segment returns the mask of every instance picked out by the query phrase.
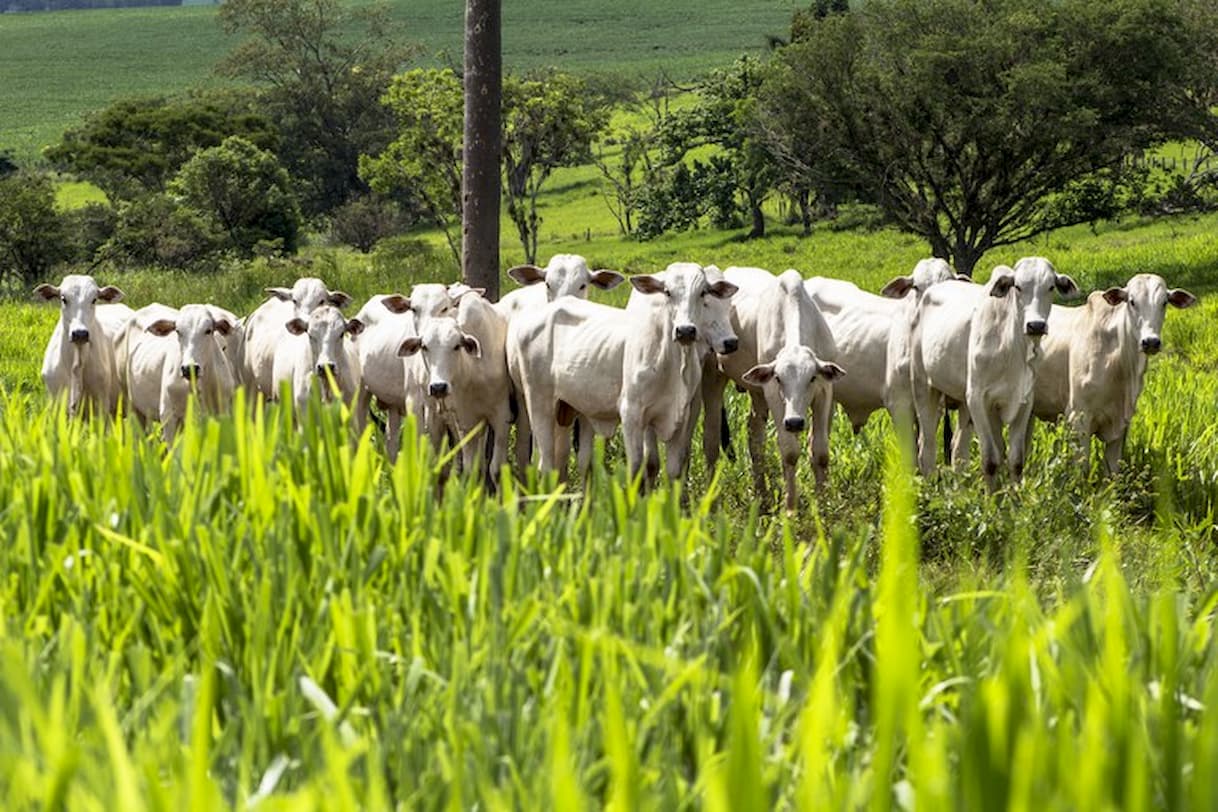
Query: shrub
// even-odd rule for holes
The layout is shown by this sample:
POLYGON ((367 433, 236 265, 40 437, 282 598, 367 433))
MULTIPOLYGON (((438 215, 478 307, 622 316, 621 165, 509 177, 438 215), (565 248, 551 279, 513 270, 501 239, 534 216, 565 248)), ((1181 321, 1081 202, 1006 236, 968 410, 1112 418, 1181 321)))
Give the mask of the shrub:
POLYGON ((14 172, 0 177, 0 281, 24 286, 43 280, 54 265, 67 258, 63 220, 55 208, 54 187, 48 177, 22 172, 14 172))
POLYGON ((92 202, 61 214, 68 260, 77 263, 89 263, 95 258, 100 248, 114 236, 118 222, 118 215, 113 207, 106 203, 92 202))
POLYGON ((164 194, 154 194, 120 205, 114 234, 101 250, 105 258, 121 263, 187 269, 214 269, 222 246, 222 239, 203 217, 164 194))
POLYGON ((336 209, 331 217, 330 228, 331 237, 335 242, 352 246, 362 253, 368 254, 378 242, 385 238, 401 232, 407 226, 406 219, 398 206, 391 201, 372 195, 367 195, 352 200, 336 209))

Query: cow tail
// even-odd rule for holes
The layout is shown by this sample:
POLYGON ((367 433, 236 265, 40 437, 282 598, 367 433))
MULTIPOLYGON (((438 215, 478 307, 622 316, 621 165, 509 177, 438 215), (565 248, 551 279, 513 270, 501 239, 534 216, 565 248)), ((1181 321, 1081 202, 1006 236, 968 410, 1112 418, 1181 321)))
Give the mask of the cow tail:
POLYGON ((952 446, 953 434, 951 423, 951 411, 944 407, 943 418, 943 434, 944 456, 944 464, 949 466, 952 462, 951 453, 952 446))

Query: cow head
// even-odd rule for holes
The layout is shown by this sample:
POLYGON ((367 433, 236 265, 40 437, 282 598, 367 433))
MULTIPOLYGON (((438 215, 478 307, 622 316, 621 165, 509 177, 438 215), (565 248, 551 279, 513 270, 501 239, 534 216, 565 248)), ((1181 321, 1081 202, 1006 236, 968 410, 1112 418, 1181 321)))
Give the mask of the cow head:
POLYGON ((743 377, 744 382, 766 390, 768 400, 772 402, 775 397, 780 398, 784 408, 784 413, 781 429, 792 432, 801 432, 807 427, 806 414, 811 405, 815 385, 818 380, 832 382, 844 376, 844 370, 836 364, 819 360, 809 347, 801 345, 790 345, 782 348, 772 362, 753 366, 743 377))
POLYGON ((357 336, 364 330, 364 324, 358 319, 346 320, 335 306, 324 305, 310 313, 307 320, 296 317, 287 322, 285 326, 288 332, 298 336, 307 335, 314 372, 317 376, 336 378, 344 357, 345 350, 343 342, 345 336, 357 336))
POLYGON ((508 276, 522 286, 544 283, 548 302, 567 295, 587 299, 589 284, 605 290, 611 289, 624 281, 625 277, 616 271, 602 269, 590 270, 584 257, 572 254, 558 254, 551 257, 545 269, 529 264, 514 267, 508 271, 508 276))
POLYGON ((97 303, 115 303, 122 300, 124 293, 115 286, 99 287, 93 277, 85 275, 67 275, 57 287, 44 283, 34 288, 34 294, 46 302, 59 298, 61 310, 61 320, 68 339, 74 344, 79 345, 89 343, 92 329, 96 329, 95 307, 97 303))
POLYGON ((179 370, 182 377, 188 380, 196 380, 210 371, 206 368, 218 359, 216 352, 219 348, 218 336, 229 336, 234 329, 233 323, 227 318, 215 316, 207 305, 186 305, 180 309, 176 319, 159 319, 147 326, 146 331, 158 336, 167 336, 175 333, 179 344, 181 364, 179 370))
POLYGON ((294 304, 295 317, 306 321, 310 314, 320 307, 328 305, 341 309, 351 302, 351 297, 342 291, 330 291, 321 279, 309 277, 298 279, 291 288, 276 287, 266 288, 265 292, 271 297, 294 304))
POLYGON ((933 285, 939 282, 954 279, 971 282, 971 278, 961 274, 956 274, 946 260, 937 257, 919 260, 911 275, 894 277, 881 291, 881 295, 890 298, 902 298, 912 291, 918 296, 933 285))
POLYGON ((672 263, 663 273, 652 275, 637 275, 629 279, 634 288, 642 293, 662 297, 673 326, 672 339, 683 344, 691 344, 699 338, 699 325, 705 331, 712 316, 708 309, 710 299, 728 300, 737 290, 737 286, 721 278, 713 282, 709 280, 703 268, 695 263, 672 263))
POLYGON ((476 337, 463 333, 454 319, 447 317, 430 319, 420 330, 420 335, 407 338, 399 346, 398 355, 405 357, 420 355, 428 376, 428 394, 432 397, 443 399, 453 393, 453 381, 460 377, 457 371, 465 356, 481 358, 481 346, 476 337))
POLYGON ((1140 351, 1149 355, 1159 352, 1162 346, 1161 331, 1168 304, 1181 309, 1193 306, 1198 301, 1194 295, 1183 289, 1168 289, 1162 277, 1152 274, 1137 274, 1123 288, 1109 288, 1102 294, 1105 301, 1114 307, 1123 304, 1127 306, 1136 328, 1140 351))
POLYGON ((410 298, 395 293, 381 299, 384 307, 394 313, 414 313, 416 324, 422 326, 428 319, 454 315, 461 298, 468 295, 479 296, 484 295, 485 288, 473 288, 459 282, 447 285, 438 283, 421 283, 412 287, 410 298))
POLYGON ((1073 279, 1066 275, 1058 274, 1051 263, 1046 259, 1039 257, 1021 258, 1013 269, 1007 266, 997 266, 985 288, 991 297, 1003 298, 1013 294, 1022 314, 1024 334, 1037 340, 1047 334, 1049 314, 1055 292, 1065 298, 1073 298, 1080 291, 1073 279))

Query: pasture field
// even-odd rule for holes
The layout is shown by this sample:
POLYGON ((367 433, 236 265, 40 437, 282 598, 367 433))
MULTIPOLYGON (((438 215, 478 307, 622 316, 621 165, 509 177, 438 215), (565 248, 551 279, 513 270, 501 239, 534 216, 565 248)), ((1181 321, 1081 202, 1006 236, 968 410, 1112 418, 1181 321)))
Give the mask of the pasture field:
MULTIPOLYGON (((56 309, 12 301, 0 306, 0 650, 0 791, 12 807, 352 809, 461 807, 774 808, 1215 808, 1218 735, 1214 502, 1218 499, 1217 216, 1070 228, 986 258, 984 265, 1042 253, 1087 290, 1151 271, 1202 296, 1196 309, 1170 313, 1126 449, 1126 468, 1110 483, 1073 461, 1062 429, 1038 426, 1024 485, 986 496, 976 467, 916 480, 894 456, 890 427, 879 415, 856 437, 841 418, 834 427, 829 488, 814 500, 808 470, 800 471, 804 502, 794 516, 766 513, 752 488, 742 436, 744 399, 730 403, 737 455, 710 472, 695 452, 688 509, 670 487, 641 497, 625 482, 617 442, 603 446, 588 490, 529 480, 493 495, 458 477, 437 497, 431 452, 410 441, 395 466, 386 465, 373 433, 350 443, 339 409, 316 409, 296 432, 281 410, 189 424, 171 450, 125 421, 107 428, 70 422, 47 404, 36 371, 56 309)), ((583 252, 593 265, 650 271, 676 258, 832 274, 874 289, 923 255, 923 245, 890 231, 821 231, 805 240, 782 231, 760 242, 704 231, 641 244, 609 236, 547 241, 542 250, 583 252)), ((132 271, 98 276, 125 289, 131 304, 209 300, 245 312, 265 287, 312 273, 360 298, 454 273, 441 250, 372 258, 316 249, 309 264, 264 261, 209 277, 132 271)))
MULTIPOLYGON (((43 146, 56 142, 64 130, 79 123, 83 115, 124 96, 181 92, 192 86, 218 83, 212 67, 236 44, 236 38, 226 36, 215 21, 215 7, 160 7, 0 15, 0 108, 6 112, 0 124, 0 150, 10 149, 24 162, 37 158, 43 146)), ((619 74, 650 79, 662 70, 679 79, 728 63, 742 53, 762 53, 768 34, 784 35, 796 4, 791 0, 673 0, 663 3, 623 0, 607 4, 584 0, 515 0, 503 8, 503 42, 505 66, 518 70, 557 65, 571 71, 619 74)), ((391 0, 391 13, 403 23, 405 39, 420 46, 419 64, 459 65, 461 55, 462 5, 448 0, 391 0)))

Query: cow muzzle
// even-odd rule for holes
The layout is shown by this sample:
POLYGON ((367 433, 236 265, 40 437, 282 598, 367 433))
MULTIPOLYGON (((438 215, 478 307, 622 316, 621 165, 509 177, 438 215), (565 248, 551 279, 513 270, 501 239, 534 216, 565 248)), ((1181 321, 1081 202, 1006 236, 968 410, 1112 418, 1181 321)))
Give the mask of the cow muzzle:
POLYGON ((69 337, 72 343, 77 344, 81 344, 88 343, 90 338, 89 330, 80 328, 71 330, 69 337))
POLYGON ((739 347, 739 340, 734 337, 723 341, 719 354, 724 355, 728 355, 737 351, 739 347))
POLYGON ((806 426, 806 419, 800 416, 792 416, 784 418, 783 425, 784 429, 790 432, 795 433, 802 432, 806 426))
POLYGON ((1027 335, 1033 337, 1044 337, 1047 333, 1047 322, 1038 320, 1026 322, 1025 329, 1027 335))
POLYGON ((674 337, 676 341, 683 344, 687 344, 691 343, 697 339, 697 329, 694 325, 688 324, 679 325, 674 328, 674 337))
POLYGON ((333 377, 337 377, 337 365, 333 363, 324 363, 316 365, 316 374, 321 377, 325 377, 328 374, 333 377))
POLYGON ((197 379, 201 376, 201 366, 197 364, 185 364, 180 367, 180 371, 183 378, 188 380, 197 379))
POLYGON ((446 382, 434 382, 429 384, 429 393, 432 397, 443 398, 449 394, 450 390, 450 385, 446 382))
POLYGON ((1158 353, 1161 349, 1162 343, 1160 337, 1156 336, 1149 336, 1141 339, 1141 349, 1143 353, 1150 355, 1158 353))

